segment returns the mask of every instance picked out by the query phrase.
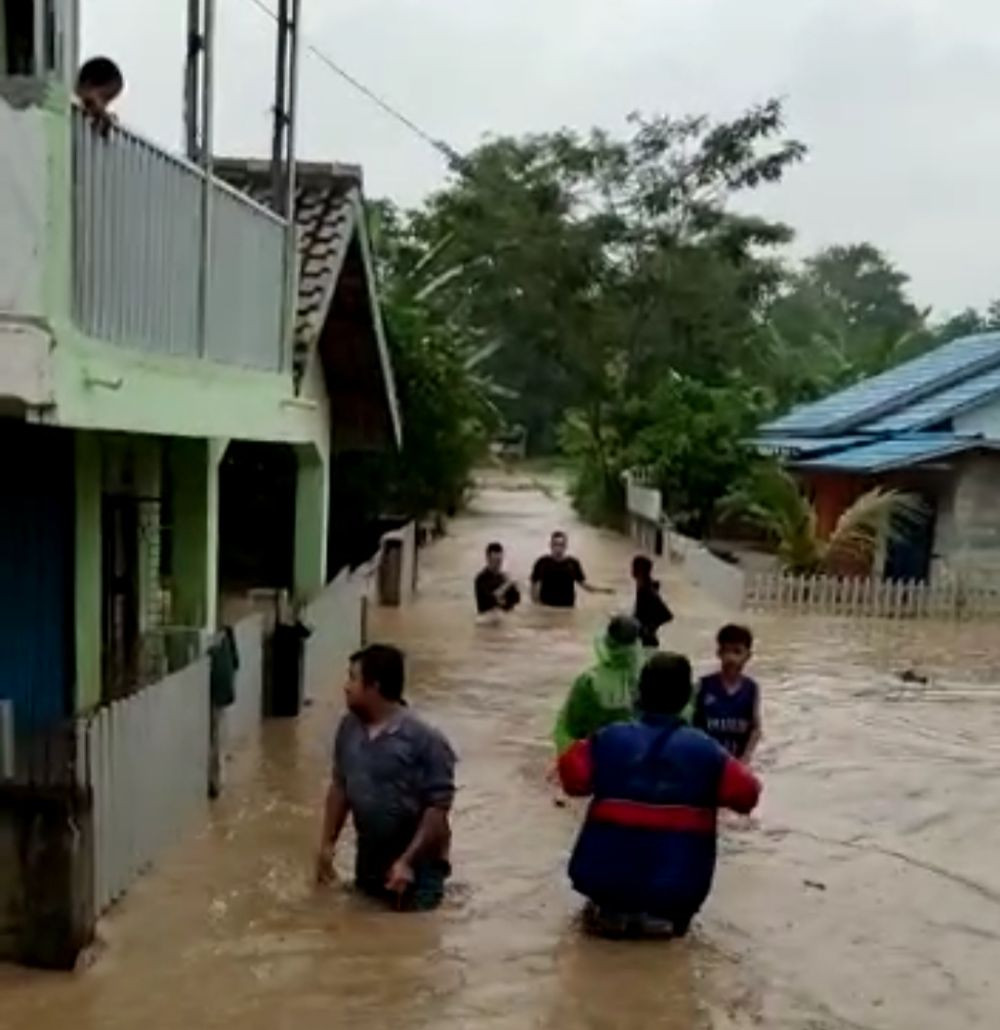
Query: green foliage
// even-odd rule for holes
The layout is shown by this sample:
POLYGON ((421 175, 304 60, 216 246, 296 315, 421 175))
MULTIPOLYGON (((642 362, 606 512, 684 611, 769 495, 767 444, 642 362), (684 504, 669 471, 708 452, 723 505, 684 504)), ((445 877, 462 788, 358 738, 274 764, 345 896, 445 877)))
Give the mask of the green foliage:
POLYGON ((807 260, 787 281, 766 314, 775 395, 782 406, 813 398, 912 358, 936 343, 926 328, 927 311, 921 311, 907 298, 908 277, 893 266, 886 256, 870 243, 829 247, 807 260))
MULTIPOLYGON (((909 296, 909 278, 870 242, 830 247, 791 269, 780 258, 793 233, 787 226, 747 214, 747 192, 778 181, 805 154, 802 144, 784 137, 781 105, 772 100, 726 122, 700 117, 632 117, 622 137, 598 129, 490 139, 454 165, 452 180, 414 212, 401 213, 388 204, 377 205, 372 217, 387 321, 397 366, 407 442, 398 475, 411 508, 453 507, 491 429, 522 426, 534 455, 562 449, 572 463, 572 492, 578 509, 592 521, 615 524, 623 516, 622 472, 638 465, 651 472, 677 525, 694 533, 706 532, 718 502, 754 461, 745 444, 763 418, 914 356, 958 329, 1000 326, 1000 304, 985 313, 967 312, 935 331, 909 296)), ((798 542, 788 525, 789 562, 806 567, 820 560, 811 550, 809 520, 798 511, 798 542)))
POLYGON ((988 304, 987 308, 982 312, 970 307, 943 322, 934 331, 935 343, 944 343, 963 336, 979 333, 1000 331, 1000 300, 994 300, 988 304))
POLYGON ((879 545, 901 539, 926 517, 926 509, 919 497, 893 490, 875 488, 865 493, 842 513, 832 533, 826 537, 819 535, 817 511, 803 494, 798 484, 790 474, 774 463, 758 460, 724 498, 720 506, 727 514, 739 516, 763 531, 776 545, 779 558, 786 571, 796 574, 840 574, 859 571, 868 572, 879 545))
POLYGON ((477 347, 458 319, 444 316, 435 306, 436 296, 463 278, 467 268, 451 260, 451 239, 447 235, 430 244, 413 234, 409 219, 384 202, 373 206, 370 215, 382 289, 382 311, 391 350, 403 425, 403 447, 388 478, 390 485, 389 505, 417 518, 433 512, 451 512, 461 504, 469 484, 470 471, 484 450, 490 433, 498 421, 494 398, 506 394, 480 367, 492 348, 477 347))

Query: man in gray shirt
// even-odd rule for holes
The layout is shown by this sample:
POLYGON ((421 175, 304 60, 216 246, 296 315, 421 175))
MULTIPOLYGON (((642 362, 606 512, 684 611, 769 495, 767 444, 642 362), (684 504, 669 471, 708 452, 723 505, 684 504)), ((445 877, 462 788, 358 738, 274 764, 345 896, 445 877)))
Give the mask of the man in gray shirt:
POLYGON ((403 699, 404 657, 397 648, 374 644, 351 656, 345 695, 348 711, 339 724, 335 740, 332 779, 327 796, 317 875, 320 884, 332 881, 334 849, 350 812, 357 833, 356 884, 363 891, 400 909, 430 909, 440 903, 449 873, 450 830, 449 813, 454 795, 455 756, 445 736, 410 711, 403 699))

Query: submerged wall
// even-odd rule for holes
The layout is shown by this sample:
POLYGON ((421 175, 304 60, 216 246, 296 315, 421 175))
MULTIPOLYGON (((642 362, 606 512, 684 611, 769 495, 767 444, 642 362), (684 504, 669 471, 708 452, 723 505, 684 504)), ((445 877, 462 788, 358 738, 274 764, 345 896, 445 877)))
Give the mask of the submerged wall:
POLYGON ((69 788, 28 788, 4 783, 0 787, 0 960, 53 969, 72 970, 81 951, 92 942, 95 919, 92 883, 91 809, 85 795, 69 788))

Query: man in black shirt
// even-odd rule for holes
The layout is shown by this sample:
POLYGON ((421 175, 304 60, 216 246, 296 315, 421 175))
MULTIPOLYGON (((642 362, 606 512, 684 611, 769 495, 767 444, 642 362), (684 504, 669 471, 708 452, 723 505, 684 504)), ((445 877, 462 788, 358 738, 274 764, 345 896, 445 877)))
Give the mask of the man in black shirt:
POLYGON ((548 607, 559 608, 571 608, 575 606, 577 585, 587 592, 610 594, 612 590, 593 586, 587 582, 585 573, 579 561, 568 554, 568 538, 565 532, 558 531, 552 534, 549 554, 538 559, 532 573, 532 597, 535 603, 548 607))
POLYGON ((519 603, 520 595, 516 585, 507 575, 503 568, 504 553, 502 545, 498 543, 490 543, 486 550, 486 565, 475 579, 475 592, 477 611, 481 615, 496 611, 510 611, 519 603))

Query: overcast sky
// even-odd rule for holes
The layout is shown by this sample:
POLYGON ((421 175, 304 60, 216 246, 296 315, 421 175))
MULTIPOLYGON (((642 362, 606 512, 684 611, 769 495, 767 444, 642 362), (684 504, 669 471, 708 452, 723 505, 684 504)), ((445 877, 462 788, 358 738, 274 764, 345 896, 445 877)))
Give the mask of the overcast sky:
MULTIPOLYGON (((461 150, 473 146, 484 134, 598 125, 618 129, 629 111, 728 114, 775 94, 786 98, 790 133, 808 143, 810 156, 783 184, 754 199, 756 209, 787 221, 798 230, 797 252, 808 252, 830 243, 870 240, 884 248, 913 279, 914 297, 944 313, 1000 296, 997 253, 1000 236, 1000 4, 995 0, 303 0, 305 36, 437 136, 461 150)), ((441 157, 345 85, 311 55, 303 56, 299 150, 301 157, 363 163, 368 193, 413 203, 444 178, 441 157)), ((121 61, 129 87, 119 109, 124 121, 173 148, 179 141, 186 0, 83 0, 85 53, 107 52, 121 61)), ((232 155, 264 154, 268 147, 274 26, 249 0, 218 0, 217 152, 232 155)))

